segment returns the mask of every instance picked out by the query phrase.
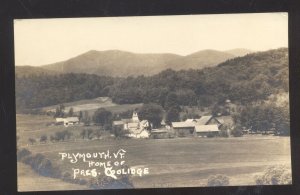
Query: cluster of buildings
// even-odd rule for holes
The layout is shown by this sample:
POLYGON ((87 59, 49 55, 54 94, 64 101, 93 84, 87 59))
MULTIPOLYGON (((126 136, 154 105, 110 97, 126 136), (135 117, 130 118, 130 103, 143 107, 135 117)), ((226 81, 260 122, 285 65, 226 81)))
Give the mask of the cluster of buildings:
POLYGON ((172 122, 172 127, 175 131, 178 134, 184 136, 192 136, 190 135, 197 136, 206 137, 210 135, 214 136, 218 135, 220 130, 218 129, 223 125, 224 121, 219 119, 219 120, 211 115, 207 116, 202 116, 198 119, 187 119, 186 121, 180 122, 172 122))
POLYGON ((138 115, 138 113, 134 111, 132 117, 133 118, 126 119, 122 119, 118 121, 113 121, 113 126, 116 127, 123 129, 124 131, 128 131, 128 135, 127 136, 135 138, 148 138, 150 135, 149 131, 148 131, 151 127, 151 125, 148 120, 139 120, 138 115))
POLYGON ((180 122, 172 122, 170 126, 166 125, 164 121, 161 122, 162 128, 160 129, 152 129, 152 125, 146 120, 139 120, 137 112, 133 112, 132 118, 128 119, 122 119, 118 121, 113 121, 113 126, 118 127, 124 130, 128 131, 128 136, 135 138, 146 138, 150 137, 150 135, 159 135, 166 134, 171 132, 180 136, 185 136, 183 137, 192 136, 198 136, 205 137, 210 136, 215 136, 219 134, 221 126, 225 125, 229 126, 233 125, 233 121, 230 116, 222 117, 215 117, 211 115, 207 116, 203 116, 198 119, 188 119, 184 121, 180 122), (150 133, 149 129, 151 129, 151 134, 150 133))
MULTIPOLYGON (((227 127, 233 127, 233 122, 231 116, 225 116, 215 117, 211 115, 207 116, 202 116, 197 119, 186 119, 185 121, 177 122, 172 122, 170 126, 165 124, 164 120, 161 123, 162 128, 158 129, 152 129, 152 124, 147 120, 139 120, 138 113, 134 111, 131 118, 123 119, 117 121, 113 121, 112 125, 122 130, 126 131, 126 136, 134 138, 148 138, 152 135, 159 137, 162 135, 169 134, 171 133, 180 137, 198 136, 200 137, 217 136, 220 132, 221 127, 225 125, 227 127)), ((80 125, 79 117, 67 117, 65 118, 56 118, 56 124, 64 125, 66 127, 74 125, 80 125)))

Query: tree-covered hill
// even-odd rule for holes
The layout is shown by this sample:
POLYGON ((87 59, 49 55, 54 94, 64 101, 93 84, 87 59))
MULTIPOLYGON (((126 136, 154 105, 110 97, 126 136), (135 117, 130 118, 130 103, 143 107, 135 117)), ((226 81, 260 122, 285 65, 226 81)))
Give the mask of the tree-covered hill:
POLYGON ((23 77, 35 75, 37 76, 40 75, 40 76, 43 75, 53 75, 58 74, 58 72, 50 70, 45 69, 41 67, 27 66, 16 66, 15 69, 16 77, 23 77))
POLYGON ((168 53, 134 53, 125 51, 115 50, 100 51, 92 50, 85 53, 65 61, 59 62, 52 64, 40 66, 45 69, 62 73, 83 73, 110 76, 118 76, 122 77, 142 75, 149 76, 156 74, 166 69, 170 68, 176 70, 187 69, 191 68, 196 69, 200 69, 206 67, 214 66, 228 59, 236 57, 235 55, 225 52, 213 50, 202 50, 186 56, 184 56, 168 53))
POLYGON ((181 105, 188 105, 209 106, 222 101, 228 98, 237 103, 246 104, 266 100, 270 95, 284 92, 288 92, 288 48, 281 48, 279 49, 254 53, 228 60, 215 67, 206 68, 198 70, 194 69, 174 71, 170 68, 152 76, 143 76, 120 78, 83 74, 41 75, 21 77, 16 76, 16 99, 17 107, 20 111, 25 108, 33 108, 51 105, 88 98, 94 98, 100 96, 110 96, 115 103, 157 103, 163 106, 169 104, 171 99, 181 105))

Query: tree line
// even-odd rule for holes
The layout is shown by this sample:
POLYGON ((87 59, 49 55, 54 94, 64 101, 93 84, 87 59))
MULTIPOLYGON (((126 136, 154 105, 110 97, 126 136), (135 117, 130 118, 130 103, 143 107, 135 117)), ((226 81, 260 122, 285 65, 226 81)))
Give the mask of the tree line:
POLYGON ((140 75, 135 77, 117 78, 106 76, 100 76, 84 74, 40 75, 32 75, 21 77, 16 77, 16 97, 17 111, 21 112, 27 109, 36 108, 84 99, 95 98, 101 96, 109 96, 115 103, 122 104, 145 103, 156 103, 164 108, 169 107, 169 97, 177 100, 179 105, 206 107, 222 102, 226 99, 229 99, 236 103, 243 104, 248 104, 252 102, 265 100, 269 95, 288 91, 288 68, 287 49, 278 49, 265 52, 256 53, 226 61, 216 67, 206 68, 199 70, 185 70, 175 71, 171 69, 165 70, 158 74, 151 76, 147 76, 140 75))

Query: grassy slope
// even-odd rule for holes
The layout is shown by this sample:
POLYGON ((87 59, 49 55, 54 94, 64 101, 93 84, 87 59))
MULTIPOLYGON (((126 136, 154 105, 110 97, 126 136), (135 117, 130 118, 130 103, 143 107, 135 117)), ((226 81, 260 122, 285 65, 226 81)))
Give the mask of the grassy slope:
POLYGON ((77 190, 82 190, 87 189, 87 187, 69 183, 67 183, 61 180, 57 179, 40 176, 33 171, 30 166, 26 165, 22 163, 17 163, 18 173, 18 191, 39 191, 64 190, 68 189, 77 190))
MULTIPOLYGON (((200 186, 205 185, 209 176, 216 174, 225 174, 231 178, 231 185, 254 185, 254 175, 264 170, 268 165, 281 164, 290 164, 290 149, 289 138, 264 136, 259 137, 230 138, 228 139, 224 138, 204 139, 206 138, 184 139, 156 140, 100 140, 62 143, 49 146, 48 144, 36 146, 29 146, 30 150, 37 153, 42 153, 55 162, 59 164, 61 168, 71 172, 70 164, 60 160, 58 152, 99 152, 108 150, 115 151, 121 148, 127 150, 127 154, 126 161, 128 166, 144 166, 149 168, 151 174, 142 178, 138 177, 132 178, 136 187, 154 187, 157 185, 164 185, 160 187, 166 187, 171 184, 175 186, 200 186)), ((79 168, 87 168, 87 164, 80 163, 75 165, 79 168)))
MULTIPOLYGON (((54 120, 52 117, 35 115, 17 115, 17 133, 20 138, 19 144, 26 147, 31 151, 35 153, 42 153, 48 158, 59 165, 62 170, 72 172, 70 164, 60 161, 58 152, 100 152, 109 149, 113 152, 123 147, 127 152, 126 162, 130 166, 144 166, 149 167, 151 174, 144 177, 133 177, 135 187, 151 187, 192 186, 200 186, 205 185, 209 176, 215 174, 224 174, 229 176, 231 180, 230 185, 254 185, 254 175, 263 171, 266 166, 276 164, 290 164, 290 142, 288 137, 260 136, 253 136, 238 138, 189 138, 158 140, 149 139, 147 140, 121 140, 107 139, 87 141, 78 138, 76 142, 73 141, 67 142, 39 144, 26 146, 29 137, 38 138, 44 134, 49 135, 53 134, 57 131, 68 130, 73 132, 77 137, 84 127, 77 126, 67 128, 60 126, 46 126, 45 124, 54 120)), ((36 190, 45 190, 49 188, 45 182, 34 186, 36 190)), ((32 176, 30 181, 39 180, 37 176, 32 176)), ((87 168, 85 164, 82 163, 75 166, 87 168)), ((19 175, 21 180, 29 175, 19 175)), ((78 189, 69 186, 64 189, 78 189)), ((61 183, 57 181, 57 186, 61 183)), ((98 128, 96 127, 86 127, 89 128, 98 128)))
MULTIPOLYGON (((73 108, 74 112, 85 111, 85 110, 89 112, 89 114, 93 114, 98 108, 104 108, 114 113, 125 112, 123 111, 132 110, 138 108, 142 106, 142 104, 123 104, 121 105, 113 103, 111 99, 107 97, 97 97, 99 98, 90 99, 86 99, 78 101, 64 103, 63 105, 65 106, 65 111, 68 112, 71 107, 73 108)), ((44 111, 50 111, 50 110, 54 112, 59 105, 52 105, 54 106, 50 106, 44 107, 41 109, 44 111)))

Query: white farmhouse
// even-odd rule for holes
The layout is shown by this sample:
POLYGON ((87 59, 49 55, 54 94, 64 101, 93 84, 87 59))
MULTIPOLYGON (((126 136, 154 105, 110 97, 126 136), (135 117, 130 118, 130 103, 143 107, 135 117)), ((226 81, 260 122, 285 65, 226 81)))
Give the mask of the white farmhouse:
POLYGON ((68 117, 66 118, 56 118, 56 123, 58 124, 62 124, 66 127, 73 125, 78 125, 79 123, 79 118, 77 117, 68 117))

